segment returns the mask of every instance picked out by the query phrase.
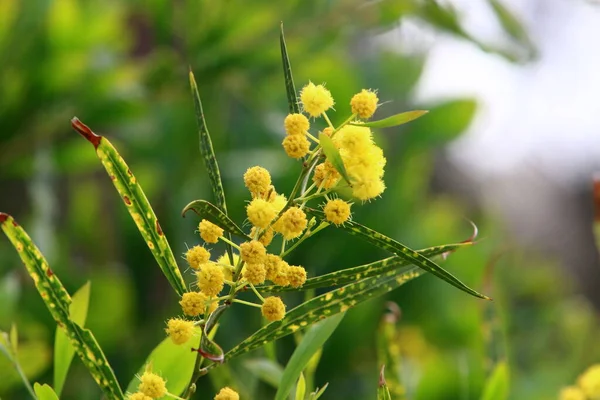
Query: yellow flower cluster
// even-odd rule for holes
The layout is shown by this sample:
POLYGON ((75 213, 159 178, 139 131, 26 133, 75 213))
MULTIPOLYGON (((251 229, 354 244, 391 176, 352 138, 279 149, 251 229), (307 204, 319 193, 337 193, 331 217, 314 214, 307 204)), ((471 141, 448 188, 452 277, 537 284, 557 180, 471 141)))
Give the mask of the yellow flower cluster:
POLYGON ((211 302, 209 297, 205 293, 199 292, 188 292, 183 294, 181 301, 179 302, 185 315, 195 317, 204 314, 206 307, 208 307, 208 314, 212 313, 217 307, 217 302, 211 302))
POLYGON ((214 400, 239 400, 239 394, 232 389, 228 387, 223 387, 219 392, 214 398, 214 400))
POLYGON ((185 256, 189 266, 194 270, 198 270, 201 264, 208 262, 210 258, 210 252, 202 246, 197 245, 191 248, 186 252, 185 256))
POLYGON ((245 173, 243 177, 245 185, 249 190, 253 197, 261 197, 267 195, 269 190, 271 186, 271 177, 268 171, 264 168, 257 166, 248 169, 245 173))
POLYGON ((594 364, 587 369, 577 378, 577 386, 569 386, 562 389, 559 395, 559 400, 596 400, 600 399, 600 364, 594 364))
POLYGON ((350 206, 351 205, 340 199, 335 199, 327 202, 324 208, 324 213, 326 217, 327 221, 331 222, 337 225, 342 224, 348 220, 350 216, 350 206))
POLYGON ((374 113, 377 107, 378 98, 375 92, 368 90, 363 89, 361 92, 353 96, 350 103, 351 105, 351 109, 353 114, 357 114, 361 119, 367 119, 371 117, 374 113))
POLYGON ((217 243, 219 238, 223 236, 224 230, 211 222, 203 218, 199 225, 199 229, 200 235, 203 240, 208 243, 217 243))
POLYGON ((318 117, 334 105, 334 101, 330 92, 322 85, 315 85, 310 81, 301 91, 300 98, 304 111, 313 117, 318 117))
POLYGON ((320 187, 324 189, 329 189, 333 187, 338 183, 341 178, 340 174, 330 162, 326 161, 324 163, 318 164, 315 168, 313 176, 313 182, 320 187))
POLYGON ((133 394, 129 396, 129 399, 138 400, 157 399, 162 397, 167 394, 166 384, 163 378, 158 375, 153 373, 149 371, 145 371, 139 378, 140 379, 140 383, 138 387, 138 392, 133 394))
POLYGON ((194 334, 194 322, 178 318, 173 318, 167 321, 167 327, 165 330, 168 336, 170 337, 174 344, 179 345, 186 343, 194 334))
POLYGON ((220 293, 224 286, 224 273, 222 267, 212 262, 208 262, 201 265, 200 270, 196 273, 198 286, 203 293, 208 296, 215 296, 220 293))
POLYGON ((272 321, 277 321, 282 319, 285 315, 285 305, 279 297, 272 296, 266 298, 262 306, 261 310, 263 315, 267 320, 272 321))

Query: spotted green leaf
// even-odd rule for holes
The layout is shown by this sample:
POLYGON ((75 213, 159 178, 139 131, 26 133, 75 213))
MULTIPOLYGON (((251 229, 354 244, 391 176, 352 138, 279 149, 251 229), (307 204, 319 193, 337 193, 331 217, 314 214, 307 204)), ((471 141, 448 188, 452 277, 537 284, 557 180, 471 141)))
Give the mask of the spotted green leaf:
MULTIPOLYGON (((260 347, 267 343, 293 333, 318 321, 345 311, 367 300, 384 294, 421 275, 422 271, 402 273, 398 270, 391 270, 379 276, 366 279, 347 285, 313 298, 306 302, 287 312, 284 319, 267 324, 228 352, 225 356, 225 360, 229 360, 240 355, 260 347)), ((213 368, 214 364, 208 367, 213 368)))
POLYGON ((240 227, 218 208, 214 205, 204 200, 195 200, 186 205, 182 211, 182 217, 190 210, 194 212, 199 216, 212 222, 226 231, 246 239, 250 239, 243 231, 240 227))
POLYGON ((357 123, 350 123, 351 125, 371 127, 374 128, 384 128, 397 126, 405 124, 418 118, 428 113, 428 110, 415 110, 413 111, 403 112, 380 120, 357 123))
POLYGON ((71 341, 75 351, 100 387, 107 399, 124 399, 123 395, 110 365, 92 333, 88 330, 83 328, 71 319, 70 312, 70 307, 72 303, 72 299, 58 278, 50 268, 46 260, 27 234, 16 222, 12 217, 0 212, 0 226, 17 251, 43 300, 59 327, 63 329, 71 341))
MULTIPOLYGON (((196 359, 196 353, 191 351, 190 348, 195 348, 199 345, 201 334, 201 330, 196 327, 194 336, 186 343, 182 345, 178 345, 174 344, 171 338, 167 337, 160 342, 152 351, 144 363, 138 370, 138 376, 144 372, 146 365, 151 365, 153 371, 159 372, 166 381, 167 390, 174 395, 180 395, 186 388, 192 375, 196 359)), ((140 381, 136 375, 130 382, 127 387, 127 392, 133 393, 136 392, 140 381)))
MULTIPOLYGON (((343 318, 346 313, 341 313, 315 324, 309 328, 294 351, 286 366, 279 386, 275 396, 275 400, 285 400, 292 390, 295 382, 302 376, 302 372, 310 361, 312 356, 320 349, 335 330, 343 318)), ((304 400, 304 392, 300 398, 304 400)))
MULTIPOLYGON (((409 265, 409 261, 397 256, 393 256, 370 263, 329 273, 319 276, 307 279, 303 286, 299 288, 285 287, 277 285, 269 285, 256 287, 262 292, 269 293, 292 291, 299 291, 327 287, 344 285, 384 273, 390 270, 409 265)), ((428 258, 448 253, 462 247, 472 245, 472 241, 463 243, 452 244, 427 248, 417 251, 421 254, 428 258)), ((418 269, 413 266, 402 269, 403 273, 418 269)))
POLYGON ((88 127, 76 118, 73 118, 71 122, 73 128, 85 138, 93 144, 97 155, 121 197, 128 211, 157 262, 173 288, 180 297, 185 291, 185 283, 180 272, 172 251, 155 214, 142 189, 130 169, 109 140, 102 136, 97 135, 88 127))
POLYGON ((281 23, 280 28, 280 42, 282 63, 285 82, 286 92, 288 100, 289 110, 290 113, 300 113, 300 108, 298 103, 296 91, 286 45, 284 34, 283 23, 281 23))
MULTIPOLYGON (((490 298, 473 290, 440 266, 425 256, 414 250, 380 233, 353 221, 348 221, 339 228, 360 237, 380 248, 392 252, 409 263, 429 272, 454 286, 474 296, 489 300, 490 298)), ((320 211, 306 208, 306 212, 323 220, 325 220, 324 214, 320 211)))
POLYGON ((59 400, 59 396, 55 392, 52 387, 46 384, 40 385, 39 383, 35 383, 34 386, 34 390, 38 400, 59 400))
MULTIPOLYGON (((55 336, 54 353, 54 387, 58 396, 60 396, 75 351, 68 338, 64 330, 57 327, 55 336)), ((73 295, 72 302, 69 307, 70 316, 74 323, 82 327, 84 326, 87 315, 90 293, 90 283, 89 281, 84 285, 73 295)))
POLYGON ((344 180, 350 184, 350 180, 348 176, 339 151, 335 146, 331 138, 325 134, 321 133, 319 135, 319 142, 322 147, 323 151, 326 156, 328 161, 331 163, 344 179, 344 180))

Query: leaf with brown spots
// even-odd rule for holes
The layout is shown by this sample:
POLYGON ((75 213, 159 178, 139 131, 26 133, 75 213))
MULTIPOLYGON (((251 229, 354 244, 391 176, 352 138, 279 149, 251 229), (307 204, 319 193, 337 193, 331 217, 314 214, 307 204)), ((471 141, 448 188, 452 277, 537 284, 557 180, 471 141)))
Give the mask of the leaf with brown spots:
POLYGON ((242 231, 243 230, 234 223, 229 217, 218 208, 209 202, 202 200, 195 200, 186 205, 182 211, 182 217, 190 210, 194 212, 202 218, 206 219, 220 227, 227 232, 234 234, 247 240, 251 239, 242 231))

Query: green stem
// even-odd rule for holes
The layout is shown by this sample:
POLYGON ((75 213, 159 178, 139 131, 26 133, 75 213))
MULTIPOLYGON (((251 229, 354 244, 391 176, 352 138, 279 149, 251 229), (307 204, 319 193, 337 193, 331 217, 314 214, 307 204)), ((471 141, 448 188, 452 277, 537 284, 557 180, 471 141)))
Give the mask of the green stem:
POLYGON ((289 248, 285 251, 280 254, 280 257, 283 258, 286 256, 297 247, 305 240, 319 232, 328 226, 329 226, 329 223, 325 222, 321 222, 321 223, 318 227, 311 231, 306 232, 304 235, 289 248))
POLYGON ((237 303, 247 305, 252 307, 261 308, 262 308, 262 305, 257 304, 238 299, 233 299, 232 301, 233 303, 237 303))
POLYGON ((323 112, 322 115, 326 121, 330 128, 331 127, 332 129, 336 129, 335 128, 334 126, 325 112, 323 112))
POLYGON ((260 294, 252 283, 249 283, 250 286, 253 291, 259 299, 260 301, 264 303, 265 300, 261 294, 260 294))
POLYGON ((307 137, 313 141, 317 144, 320 144, 319 140, 308 132, 306 132, 307 137))
POLYGON ((239 251, 240 251, 240 247, 232 241, 228 239, 223 236, 221 236, 220 239, 221 240, 226 243, 237 249, 239 251))

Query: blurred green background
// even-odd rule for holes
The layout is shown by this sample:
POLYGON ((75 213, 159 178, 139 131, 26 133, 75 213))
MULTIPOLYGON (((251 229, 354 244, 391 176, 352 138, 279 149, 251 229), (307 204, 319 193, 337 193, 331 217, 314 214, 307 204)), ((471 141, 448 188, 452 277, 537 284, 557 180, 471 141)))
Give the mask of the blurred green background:
MULTIPOLYGON (((397 337, 409 399, 478 399, 492 364, 506 357, 511 372, 511 398, 550 399, 600 355, 592 345, 599 329, 594 309, 575 289, 555 261, 522 248, 507 236, 501 222, 489 213, 431 187, 435 161, 444 145, 462 134, 477 111, 477 100, 467 96, 432 104, 414 104, 411 94, 427 61, 427 52, 408 47, 394 50, 373 44, 373 37, 393 30, 409 19, 475 44, 483 51, 515 63, 526 62, 535 53, 525 31, 499 2, 490 1, 490 19, 501 23, 512 43, 499 48, 467 33, 450 7, 430 0, 362 1, 158 1, 0 0, 0 210, 11 214, 29 231, 70 293, 91 279, 92 292, 88 323, 125 386, 153 347, 164 337, 163 321, 179 312, 177 300, 158 268, 88 143, 71 130, 68 120, 75 115, 114 143, 142 184, 176 255, 200 241, 194 233, 196 219, 179 217, 182 207, 194 198, 212 199, 197 142, 197 130, 186 71, 191 67, 197 79, 223 178, 231 218, 242 223, 247 195, 241 178, 245 169, 258 163, 271 171, 279 192, 289 191, 300 168, 281 151, 282 122, 287 110, 278 43, 279 24, 283 20, 296 83, 325 82, 337 101, 335 119, 339 121, 349 114, 349 97, 363 88, 376 88, 383 103, 377 117, 415 108, 429 108, 431 114, 409 125, 375 133, 388 159, 385 179, 388 187, 382 199, 354 208, 354 218, 414 248, 459 241, 471 235, 467 218, 476 222, 485 241, 450 256, 444 267, 496 299, 491 304, 475 299, 428 275, 386 296, 351 310, 325 347, 314 384, 331 383, 324 398, 374 399, 379 371, 376 348, 377 330, 388 300, 396 302, 402 310, 397 337)), ((50 383, 54 323, 8 241, 0 239, 0 330, 7 331, 13 321, 19 326, 21 362, 30 380, 50 383)), ((311 276, 372 261, 386 254, 331 228, 293 253, 291 263, 305 265, 311 276)), ((260 327, 260 316, 240 306, 226 315, 217 338, 226 350, 260 327)), ((253 392, 253 398, 268 398, 275 392, 265 384, 257 385, 245 362, 262 354, 258 350, 229 366, 231 375, 215 372, 221 381, 253 392)), ((64 398, 97 399, 101 393, 79 360, 75 360, 64 391, 64 398)), ((0 356, 0 396, 11 400, 28 396, 6 360, 0 356)), ((277 342, 279 361, 284 365, 293 348, 293 337, 277 342)), ((208 376, 198 382, 207 399, 216 393, 208 376)), ((301 300, 290 295, 285 301, 292 305, 301 300)))

